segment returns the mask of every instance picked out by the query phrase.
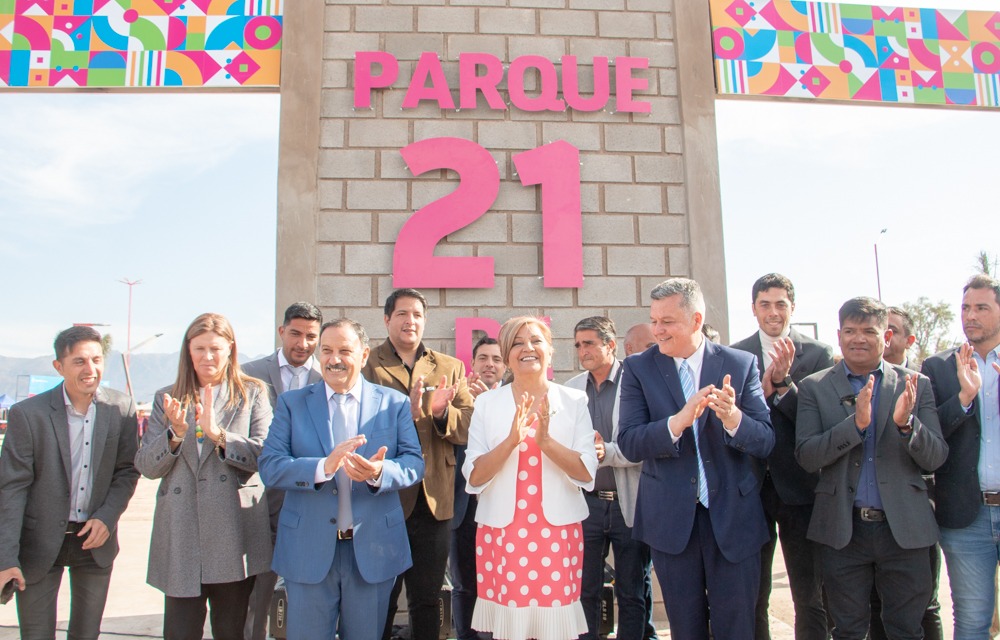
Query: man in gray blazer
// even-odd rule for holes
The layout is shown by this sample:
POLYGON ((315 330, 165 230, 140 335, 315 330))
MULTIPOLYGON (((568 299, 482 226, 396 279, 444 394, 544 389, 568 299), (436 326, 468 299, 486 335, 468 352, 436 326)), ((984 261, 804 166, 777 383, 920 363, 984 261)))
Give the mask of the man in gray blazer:
POLYGON ((617 633, 620 638, 653 639, 658 637, 652 623, 651 553, 648 545, 632 537, 632 525, 642 464, 626 459, 617 445, 621 366, 616 357, 616 328, 611 318, 596 316, 579 321, 574 330, 575 347, 580 364, 586 371, 567 381, 566 386, 586 391, 588 398, 588 406, 594 427, 599 466, 593 491, 585 492, 590 514, 583 522, 584 548, 581 601, 588 624, 588 632, 580 637, 589 640, 598 639, 601 589, 604 583, 604 565, 609 549, 613 547, 615 563, 615 593, 619 614, 617 633))
POLYGON ((920 470, 934 470, 944 462, 949 449, 942 436, 932 391, 927 377, 883 361, 884 346, 890 338, 885 304, 864 296, 847 301, 840 309, 839 341, 844 361, 805 379, 799 384, 796 457, 806 471, 820 473, 808 537, 822 545, 823 577, 836 638, 865 639, 868 633, 872 584, 881 593, 883 624, 889 637, 902 640, 923 638, 921 621, 931 595, 931 575, 927 549, 938 540, 938 530, 920 470))
MULTIPOLYGON (((315 306, 307 302, 295 302, 286 309, 282 325, 277 329, 281 347, 270 355, 241 365, 244 374, 260 379, 266 384, 272 410, 280 393, 314 384, 323 379, 317 362, 313 355, 318 344, 323 313, 315 306)), ((251 596, 244 632, 245 640, 263 640, 267 637, 267 620, 277 577, 274 572, 269 571, 257 576, 251 596)), ((272 544, 275 540, 279 516, 284 498, 284 491, 267 487, 265 493, 269 511, 272 544)))
POLYGON ((139 474, 133 464, 138 442, 134 403, 127 395, 99 387, 105 362, 100 334, 89 326, 66 329, 56 337, 54 367, 65 381, 53 389, 15 404, 11 409, 0 465, 0 584, 15 583, 21 636, 25 638, 54 638, 56 630, 57 597, 64 567, 69 567, 71 586, 70 638, 95 639, 99 636, 113 562, 118 552, 117 523, 134 492, 139 474))

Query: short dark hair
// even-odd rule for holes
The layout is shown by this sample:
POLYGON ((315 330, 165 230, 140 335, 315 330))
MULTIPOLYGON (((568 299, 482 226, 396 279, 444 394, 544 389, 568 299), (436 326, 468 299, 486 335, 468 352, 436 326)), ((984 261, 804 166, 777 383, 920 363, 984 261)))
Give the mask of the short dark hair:
POLYGON ((851 320, 862 321, 870 319, 874 319, 879 327, 885 329, 887 325, 888 310, 885 304, 871 297, 862 296, 850 299, 842 305, 839 311, 839 320, 841 328, 846 320, 851 320))
POLYGON ((578 322, 574 329, 574 335, 581 330, 590 330, 595 331, 602 340, 603 344, 607 344, 616 339, 617 334, 615 324, 610 318, 603 316, 592 316, 583 319, 578 322))
POLYGON ((320 337, 329 328, 338 328, 344 326, 349 326, 355 332, 363 346, 369 346, 369 338, 365 329, 361 324, 347 317, 342 317, 335 320, 327 322, 321 326, 320 333, 320 337))
POLYGON ((101 334, 91 326, 74 326, 60 332, 56 337, 53 346, 57 361, 61 359, 74 349, 77 344, 83 342, 95 342, 102 344, 101 334))
POLYGON ((423 294, 416 289, 408 288, 394 290, 386 299, 384 307, 384 316, 391 316, 395 308, 396 302, 398 299, 407 297, 416 299, 420 301, 423 307, 425 314, 427 309, 427 301, 423 294))
POLYGON ((963 295, 970 289, 992 289, 994 293, 997 303, 1000 304, 1000 281, 986 274, 978 274, 970 278, 963 290, 963 295))
POLYGON ((301 319, 319 322, 322 326, 323 320, 322 313, 319 308, 308 302, 300 301, 292 304, 286 309, 284 315, 283 326, 287 326, 293 319, 301 319))
POLYGON ((702 332, 705 337, 710 341, 714 343, 719 344, 721 339, 720 333, 713 327, 707 323, 702 324, 702 332))
POLYGON ((756 303, 757 295, 772 288, 777 288, 785 290, 791 303, 794 304, 795 300, 795 291, 792 282, 786 277, 777 273, 769 273, 757 279, 753 285, 752 290, 752 303, 756 303))
POLYGON ((893 306, 889 306, 887 309, 887 314, 894 314, 900 316, 902 323, 901 329, 904 335, 907 336, 913 335, 913 319, 910 313, 901 307, 893 306))
POLYGON ((488 336, 485 336, 478 341, 475 345, 472 352, 472 356, 473 360, 476 358, 478 351, 482 346, 487 345, 498 345, 499 347, 499 342, 495 339, 488 336))

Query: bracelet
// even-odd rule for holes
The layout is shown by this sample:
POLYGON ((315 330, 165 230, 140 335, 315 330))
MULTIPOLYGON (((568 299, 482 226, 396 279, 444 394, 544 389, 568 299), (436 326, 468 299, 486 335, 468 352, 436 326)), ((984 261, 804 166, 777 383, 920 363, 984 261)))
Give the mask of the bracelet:
POLYGON ((221 429, 220 433, 219 438, 216 443, 216 449, 221 449, 219 450, 225 449, 226 445, 226 431, 221 429))

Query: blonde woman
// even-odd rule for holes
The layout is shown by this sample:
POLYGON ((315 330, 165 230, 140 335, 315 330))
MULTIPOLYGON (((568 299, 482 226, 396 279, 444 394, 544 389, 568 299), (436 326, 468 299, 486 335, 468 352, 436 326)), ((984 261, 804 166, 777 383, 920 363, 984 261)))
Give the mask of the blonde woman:
POLYGON ((255 576, 268 570, 272 551, 267 506, 257 471, 257 461, 272 418, 267 391, 262 382, 242 374, 238 364, 236 343, 230 323, 221 315, 208 313, 198 316, 188 328, 182 343, 176 383, 157 392, 151 417, 134 463, 147 478, 161 479, 155 506, 147 582, 165 593, 164 640, 200 640, 209 604, 213 638, 242 640, 247 607, 255 576))
POLYGON ((540 319, 519 317, 506 321, 499 334, 500 351, 512 377, 512 384, 483 393, 477 399, 470 430, 466 461, 463 467, 469 493, 478 494, 477 569, 478 596, 473 618, 473 629, 492 632, 496 640, 573 640, 588 629, 580 602, 583 546, 580 522, 590 513, 581 490, 592 490, 597 464, 593 430, 585 393, 548 382, 546 374, 553 354, 551 330, 540 319))

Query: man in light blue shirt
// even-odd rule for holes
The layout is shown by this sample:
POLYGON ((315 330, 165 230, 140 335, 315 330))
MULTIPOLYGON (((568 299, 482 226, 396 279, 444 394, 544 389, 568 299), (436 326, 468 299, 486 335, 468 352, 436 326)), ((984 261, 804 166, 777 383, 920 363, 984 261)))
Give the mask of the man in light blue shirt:
POLYGON ((968 343, 928 358, 923 365, 923 372, 931 379, 944 435, 950 448, 949 458, 936 472, 936 517, 941 529, 941 546, 945 554, 953 600, 956 640, 988 638, 996 598, 994 578, 997 568, 1000 545, 993 533, 1000 524, 1000 331, 1000 281, 986 275, 976 275, 965 285, 960 316, 968 343))

